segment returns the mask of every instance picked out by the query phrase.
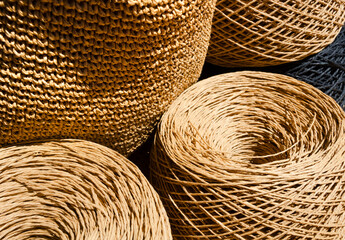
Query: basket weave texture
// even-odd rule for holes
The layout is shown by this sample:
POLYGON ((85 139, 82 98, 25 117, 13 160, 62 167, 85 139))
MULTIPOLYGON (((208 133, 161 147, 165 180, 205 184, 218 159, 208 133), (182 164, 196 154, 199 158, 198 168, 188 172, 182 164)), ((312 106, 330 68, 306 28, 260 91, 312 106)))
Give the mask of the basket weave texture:
POLYGON ((163 116, 159 125, 151 155, 152 182, 160 195, 167 210, 172 227, 173 237, 177 239, 271 239, 281 240, 304 239, 322 240, 331 239, 345 239, 345 213, 344 209, 345 179, 345 148, 344 144, 345 114, 333 99, 310 85, 284 75, 260 72, 235 72, 212 77, 195 84, 178 97, 163 116))
POLYGON ((0 128, 1 136, 0 145, 32 140, 74 138, 89 140, 111 147, 126 156, 146 139, 161 115, 171 101, 186 88, 198 79, 204 62, 209 40, 215 0, 151 1, 101 1, 97 0, 67 1, 40 0, 38 1, 1 1, 0 6, 0 128))
POLYGON ((91 142, 80 140, 59 140, 55 141, 37 143, 0 149, 0 239, 12 240, 17 239, 52 239, 71 240, 158 239, 172 239, 170 227, 167 215, 158 195, 138 168, 118 153, 106 147, 91 142))
POLYGON ((345 21, 345 1, 341 0, 331 0, 327 1, 319 0, 296 0, 292 1, 288 0, 218 0, 213 22, 211 38, 207 59, 208 62, 221 66, 228 67, 253 67, 272 66, 299 60, 318 52, 331 43, 339 32, 345 21))
POLYGON ((335 99, 338 104, 345 110, 345 81, 344 83, 345 75, 345 27, 343 27, 341 31, 333 43, 320 52, 298 63, 298 65, 285 73, 299 80, 302 80, 318 88, 335 99))

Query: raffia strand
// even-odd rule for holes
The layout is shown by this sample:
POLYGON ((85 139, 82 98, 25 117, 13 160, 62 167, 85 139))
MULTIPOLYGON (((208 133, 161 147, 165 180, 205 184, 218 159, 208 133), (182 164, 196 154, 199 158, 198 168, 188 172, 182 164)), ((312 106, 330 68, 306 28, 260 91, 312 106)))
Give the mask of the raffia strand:
POLYGON ((7 240, 30 239, 91 240, 112 240, 116 239, 131 240, 135 239, 142 240, 153 239, 172 240, 171 231, 166 212, 158 195, 138 168, 121 155, 114 151, 98 144, 82 140, 66 139, 20 145, 0 149, 0 239, 7 240))

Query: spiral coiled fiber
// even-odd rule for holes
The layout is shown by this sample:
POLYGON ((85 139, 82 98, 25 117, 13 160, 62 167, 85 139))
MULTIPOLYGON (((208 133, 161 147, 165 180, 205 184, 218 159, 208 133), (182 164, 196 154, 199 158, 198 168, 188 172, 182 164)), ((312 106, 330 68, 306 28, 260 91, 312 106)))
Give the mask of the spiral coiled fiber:
POLYGON ((328 46, 320 52, 300 62, 293 68, 288 70, 286 74, 295 78, 306 82, 318 88, 330 96, 334 98, 339 105, 345 110, 345 27, 343 27, 341 31, 333 43, 328 46))
POLYGON ((196 81, 200 75, 205 58, 209 40, 215 0, 184 0, 180 1, 168 0, 161 1, 149 0, 112 0, 108 1, 98 0, 58 1, 50 0, 28 1, 0 1, 0 131, 2 135, 0 145, 5 145, 32 140, 73 138, 94 141, 110 147, 125 155, 130 153, 147 138, 170 102, 174 99, 186 88, 196 81))
POLYGON ((95 143, 82 140, 57 140, 18 146, 14 146, 0 149, 0 239, 8 240, 29 239, 93 240, 136 239, 172 239, 168 218, 158 195, 137 167, 115 151, 95 143))
POLYGON ((345 235, 345 159, 344 132, 345 114, 333 99, 310 85, 284 75, 270 73, 245 71, 218 75, 199 82, 188 89, 176 99, 163 116, 159 125, 151 155, 152 182, 162 199, 169 216, 174 239, 274 239, 278 240, 305 239, 321 240, 332 239, 344 239, 345 235))
POLYGON ((304 59, 304 58, 320 51, 332 42, 336 37, 345 21, 345 0, 331 0, 327 1, 319 0, 298 0, 294 1, 286 0, 218 0, 213 22, 210 44, 207 59, 210 63, 226 67, 255 67, 272 66, 304 59))

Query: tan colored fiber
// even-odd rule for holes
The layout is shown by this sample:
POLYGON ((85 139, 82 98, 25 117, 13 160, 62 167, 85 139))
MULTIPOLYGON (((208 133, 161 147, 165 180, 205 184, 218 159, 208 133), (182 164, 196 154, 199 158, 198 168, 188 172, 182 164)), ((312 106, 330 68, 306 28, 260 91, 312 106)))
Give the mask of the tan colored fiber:
POLYGON ((335 39, 345 21, 345 0, 219 0, 217 3, 213 21, 211 39, 207 59, 208 62, 221 66, 230 67, 254 67, 271 66, 300 60, 308 56, 320 51, 328 45, 335 39))
POLYGON ((151 0, 93 0, 63 1, 46 0, 32 1, 0 1, 0 146, 29 140, 72 138, 90 140, 111 147, 126 156, 145 140, 168 105, 179 94, 198 79, 205 59, 211 29, 211 23, 215 0, 163 0, 159 1, 151 0))
POLYGON ((29 145, 15 146, 0 149, 0 240, 36 239, 83 240, 134 240, 160 239, 167 240, 172 239, 168 218, 158 195, 137 167, 115 151, 95 143, 81 140, 56 140, 48 142, 33 143, 29 145))
POLYGON ((245 71, 225 74, 212 77, 195 84, 178 97, 163 116, 159 126, 152 152, 152 182, 162 199, 170 218, 174 239, 262 239, 289 240, 293 239, 326 240, 338 240, 345 239, 345 143, 345 114, 333 99, 312 86, 284 75, 260 72, 245 71))

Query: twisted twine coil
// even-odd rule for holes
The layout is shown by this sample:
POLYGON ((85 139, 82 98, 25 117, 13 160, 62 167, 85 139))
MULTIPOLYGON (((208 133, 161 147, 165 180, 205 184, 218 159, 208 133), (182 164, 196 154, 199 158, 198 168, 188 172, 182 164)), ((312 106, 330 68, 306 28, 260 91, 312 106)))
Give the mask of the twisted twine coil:
POLYGON ((207 61, 213 64, 226 67, 255 67, 272 66, 299 60, 318 52, 331 43, 339 32, 345 21, 345 5, 343 0, 337 0, 325 1, 319 0, 313 1, 295 0, 297 1, 279 0, 267 0, 261 1, 237 0, 233 1, 227 0, 218 0, 216 7, 213 22, 210 44, 207 57, 207 61))
POLYGON ((297 66, 287 71, 286 74, 295 78, 306 82, 321 90, 325 93, 334 98, 339 105, 344 109, 345 109, 345 37, 345 28, 343 27, 341 31, 333 43, 328 46, 320 52, 300 62, 299 62, 297 66))
POLYGON ((43 139, 53 139, 72 138, 90 140, 113 148, 126 156, 145 140, 168 105, 179 94, 198 79, 205 59, 211 28, 211 24, 215 0, 151 1, 102 1, 98 0, 64 1, 45 0, 33 1, 11 1, 0 1, 0 130, 2 134, 0 145, 7 145, 19 142, 43 139))
POLYGON ((172 239, 170 227, 166 213, 158 195, 137 167, 115 151, 108 148, 94 143, 81 140, 55 140, 57 141, 44 142, 27 145, 9 147, 0 149, 0 239, 46 239, 81 240, 146 239, 172 239))
POLYGON ((163 116, 159 125, 151 155, 151 181, 160 195, 169 216, 174 238, 179 239, 314 239, 343 239, 345 235, 345 213, 344 209, 345 179, 345 149, 344 144, 345 114, 333 99, 308 84, 283 75, 270 73, 245 71, 218 75, 199 82, 188 89, 176 99, 163 116))

